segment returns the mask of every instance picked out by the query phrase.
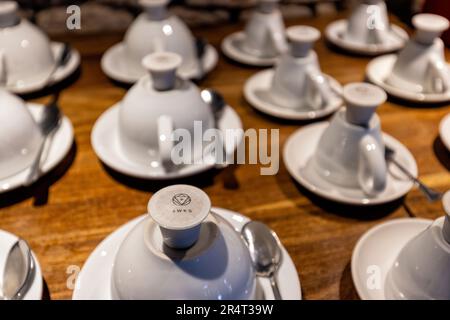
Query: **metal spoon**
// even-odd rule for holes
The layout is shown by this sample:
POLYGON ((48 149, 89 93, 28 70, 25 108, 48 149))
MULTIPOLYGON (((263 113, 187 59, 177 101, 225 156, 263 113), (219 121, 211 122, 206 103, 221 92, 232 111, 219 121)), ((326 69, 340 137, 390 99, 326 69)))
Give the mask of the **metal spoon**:
POLYGON ((64 42, 63 47, 61 53, 57 59, 53 68, 51 72, 47 78, 45 82, 46 86, 48 86, 51 82, 53 76, 58 69, 66 65, 69 61, 71 57, 72 51, 72 49, 70 45, 64 42))
POLYGON ((251 221, 244 226, 241 233, 248 247, 255 270, 258 276, 269 278, 273 290, 274 296, 276 300, 282 300, 282 298, 277 285, 276 275, 282 260, 281 244, 275 232, 270 229, 264 224, 260 222, 251 221))
POLYGON ((401 171, 412 181, 415 183, 430 202, 435 202, 441 200, 443 196, 443 193, 437 191, 429 187, 411 173, 411 172, 395 159, 395 150, 387 146, 385 148, 385 158, 387 162, 393 164, 401 171))
POLYGON ((44 108, 42 119, 39 124, 39 127, 43 138, 36 156, 35 159, 31 165, 29 171, 27 178, 23 186, 29 186, 38 180, 40 176, 41 170, 41 165, 44 160, 43 154, 47 143, 52 134, 59 125, 62 115, 58 105, 59 93, 58 91, 53 97, 52 101, 44 108))
MULTIPOLYGON (((205 89, 201 91, 201 97, 205 103, 207 103, 212 109, 215 121, 215 128, 218 129, 219 127, 219 122, 222 116, 227 105, 222 95, 218 92, 212 89, 205 89)), ((225 160, 227 160, 227 152, 224 140, 223 143, 223 153, 225 156, 225 160)), ((225 161, 225 164, 218 166, 221 167, 227 167, 227 161, 225 161)))
POLYGON ((3 276, 2 289, 2 298, 6 300, 22 300, 29 289, 34 279, 35 273, 35 267, 30 248, 25 240, 19 239, 11 248, 7 257, 6 264, 3 276))
POLYGON ((199 69, 198 80, 202 79, 204 77, 205 73, 203 62, 204 57, 206 52, 207 44, 208 44, 204 39, 200 38, 195 38, 195 43, 197 58, 199 69))

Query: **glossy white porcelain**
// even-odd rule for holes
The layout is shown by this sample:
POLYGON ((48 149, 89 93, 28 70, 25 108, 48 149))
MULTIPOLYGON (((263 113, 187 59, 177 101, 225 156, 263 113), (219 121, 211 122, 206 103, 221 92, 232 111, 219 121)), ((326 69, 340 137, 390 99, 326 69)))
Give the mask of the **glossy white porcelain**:
POLYGON ((19 19, 17 11, 17 3, 10 1, 2 1, 0 4, 0 14, 3 18, 0 24, 0 73, 5 79, 8 86, 21 87, 40 83, 49 77, 53 69, 55 62, 48 37, 38 28, 25 19, 19 19))
MULTIPOLYGON (((289 173, 293 178, 297 182, 311 192, 325 199, 350 205, 365 206, 379 205, 391 202, 405 196, 414 186, 413 182, 402 173, 391 163, 388 167, 388 174, 386 180, 386 187, 383 192, 375 195, 368 196, 361 188, 348 188, 335 184, 324 178, 313 168, 315 160, 314 156, 319 144, 320 139, 325 131, 330 126, 330 122, 320 122, 303 127, 291 135, 285 144, 283 151, 283 157, 284 163, 289 173)), ((413 175, 417 176, 418 172, 416 161, 413 156, 405 146, 393 137, 383 133, 382 137, 384 144, 395 151, 395 159, 411 172, 413 175)))
POLYGON ((395 260, 387 276, 385 287, 385 292, 387 299, 397 299, 420 300, 429 299, 450 300, 450 276, 449 272, 450 266, 450 191, 443 198, 443 203, 445 216, 436 220, 425 230, 408 242, 402 249, 395 260))
POLYGON ((346 107, 335 115, 328 127, 321 137, 311 165, 323 179, 342 187, 362 189, 367 195, 372 196, 383 192, 386 186, 387 169, 384 154, 384 145, 379 117, 375 113, 376 108, 385 101, 387 97, 383 90, 371 85, 362 83, 357 83, 344 86, 344 98, 346 102, 346 107))
MULTIPOLYGON (((54 133, 51 141, 44 150, 45 160, 42 164, 41 171, 41 175, 45 175, 55 168, 68 154, 73 144, 74 138, 74 134, 73 127, 70 121, 67 117, 63 117, 60 125, 54 133)), ((11 191, 24 185, 27 181, 29 170, 25 169, 7 177, 0 179, 0 194, 11 191)), ((30 113, 34 121, 37 122, 41 121, 44 106, 39 104, 27 103, 26 108, 30 113)))
MULTIPOLYGON (((44 285, 43 281, 41 268, 38 260, 36 255, 32 252, 33 261, 35 265, 35 273, 34 278, 30 287, 28 291, 24 294, 23 300, 41 300, 43 297, 43 293, 44 285)), ((18 237, 6 231, 0 230, 0 275, 4 276, 3 275, 3 271, 6 264, 7 255, 9 251, 14 244, 18 239, 18 237)))
POLYGON ((150 74, 145 76, 130 89, 120 104, 119 117, 119 136, 120 146, 127 158, 136 163, 143 165, 160 167, 171 162, 171 152, 174 146, 171 138, 175 129, 183 129, 189 131, 192 137, 193 161, 200 159, 203 155, 203 144, 194 141, 194 126, 196 121, 201 122, 203 132, 214 127, 214 120, 211 108, 201 98, 199 88, 190 81, 177 78, 174 73, 181 62, 181 58, 177 54, 166 52, 160 52, 147 56, 142 62, 150 74))
POLYGON ((347 30, 342 34, 342 38, 349 41, 365 44, 381 44, 387 39, 390 27, 387 9, 385 2, 382 0, 361 0, 358 5, 356 5, 348 19, 347 30))
POLYGON ((143 7, 143 12, 139 15, 126 32, 123 43, 124 45, 124 56, 127 68, 131 74, 137 73, 141 76, 145 74, 146 70, 142 66, 141 61, 147 55, 156 52, 165 51, 177 53, 184 58, 179 73, 189 73, 192 69, 197 70, 199 61, 196 54, 195 39, 191 32, 184 22, 176 16, 168 13, 166 6, 171 1, 167 0, 142 0, 138 2, 143 7))
POLYGON ((395 260, 402 249, 405 245, 419 234, 428 228, 433 222, 432 220, 416 218, 403 218, 391 220, 378 224, 366 232, 358 241, 353 251, 351 262, 351 270, 353 282, 356 290, 359 296, 362 300, 386 300, 385 287, 386 279, 395 260))
POLYGON ((399 53, 391 71, 386 80, 387 84, 403 90, 415 93, 444 93, 450 90, 450 70, 446 62, 444 52, 444 43, 439 37, 441 33, 448 29, 449 23, 446 18, 430 14, 420 14, 413 17, 413 23, 417 30, 415 35, 399 53))
POLYGON ((42 137, 38 125, 34 120, 24 101, 4 89, 0 89, 0 102, 1 106, 0 111, 0 179, 4 179, 24 170, 30 166, 36 156, 42 137))
MULTIPOLYGON (((148 214, 138 217, 117 229, 98 245, 88 258, 78 276, 72 298, 75 300, 112 300, 111 291, 112 268, 114 264, 114 260, 119 247, 125 238, 133 228, 144 220, 148 219, 148 214)), ((302 295, 300 281, 298 276, 296 267, 293 262, 286 249, 282 245, 282 260, 278 275, 279 288, 282 296, 285 300, 302 300, 302 295)), ((225 219, 232 225, 236 232, 240 232, 242 228, 250 219, 236 212, 214 207, 211 210, 225 219)), ((269 279, 265 278, 257 277, 257 299, 270 300, 274 299, 272 290, 269 279)))
POLYGON ((211 204, 207 195, 201 190, 191 186, 175 185, 161 190, 154 195, 149 203, 150 216, 135 226, 122 243, 117 253, 113 268, 111 289, 113 299, 132 299, 147 300, 158 299, 181 300, 185 299, 226 300, 234 299, 239 300, 255 299, 256 287, 256 277, 248 250, 240 236, 228 221, 215 213, 210 212, 211 204))
POLYGON ((287 42, 285 35, 285 26, 281 12, 278 7, 279 0, 260 0, 256 9, 255 9, 245 27, 245 40, 242 44, 242 49, 250 55, 264 57, 272 57, 277 56, 288 49, 287 42))
POLYGON ((246 100, 257 110, 271 116, 283 119, 292 120, 311 120, 325 117, 337 111, 342 105, 342 87, 337 80, 328 75, 324 75, 326 81, 332 89, 332 94, 327 104, 323 108, 312 110, 314 109, 300 108, 287 108, 280 105, 273 99, 270 93, 273 81, 275 70, 273 69, 268 69, 257 73, 247 80, 244 87, 244 95, 246 100))
POLYGON ((449 152, 450 152, 450 114, 447 114, 442 120, 440 124, 439 132, 440 134, 440 138, 443 143, 446 147, 449 152))
POLYGON ((321 109, 327 106, 332 98, 333 94, 332 89, 327 79, 321 71, 318 59, 316 52, 312 50, 313 45, 320 37, 320 33, 317 29, 307 26, 295 26, 287 29, 287 36, 291 44, 290 50, 282 55, 275 69, 270 94, 273 100, 279 105, 288 108, 310 110, 316 110, 321 109))

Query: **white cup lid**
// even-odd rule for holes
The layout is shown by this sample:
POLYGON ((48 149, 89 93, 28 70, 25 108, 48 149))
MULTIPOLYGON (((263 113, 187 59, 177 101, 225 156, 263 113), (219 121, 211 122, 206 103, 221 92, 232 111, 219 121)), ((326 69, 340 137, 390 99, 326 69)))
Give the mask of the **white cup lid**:
POLYGON ((177 69, 181 66, 182 62, 181 56, 175 53, 169 52, 155 52, 144 57, 142 62, 143 67, 150 72, 158 72, 162 73, 165 72, 169 72, 177 69))
POLYGON ((366 83, 352 83, 344 86, 343 94, 345 101, 349 104, 357 106, 365 107, 365 106, 369 107, 378 106, 382 104, 387 100, 387 96, 386 92, 382 89, 374 85, 366 83))
POLYGON ((209 213, 211 208, 211 201, 205 192, 195 187, 187 185, 175 185, 163 189, 154 194, 149 203, 148 208, 150 214, 153 219, 159 226, 169 230, 178 231, 186 230, 194 228, 202 223, 209 213))
POLYGON ((320 38, 321 34, 319 30, 313 27, 302 25, 300 26, 293 26, 288 28, 286 32, 286 33, 288 40, 294 43, 309 43, 317 41, 320 38))
POLYGON ((139 0, 139 4, 141 7, 148 8, 156 8, 163 7, 167 6, 170 2, 170 0, 139 0))
POLYGON ((448 20, 441 16, 433 14, 418 14, 413 17, 412 22, 414 26, 417 30, 428 32, 438 33, 442 33, 448 29, 450 25, 448 20))

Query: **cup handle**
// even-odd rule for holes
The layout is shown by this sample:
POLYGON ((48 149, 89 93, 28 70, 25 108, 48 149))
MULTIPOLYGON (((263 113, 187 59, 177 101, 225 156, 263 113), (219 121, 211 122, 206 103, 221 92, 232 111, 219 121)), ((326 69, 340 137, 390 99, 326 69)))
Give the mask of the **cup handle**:
POLYGON ((360 186, 367 195, 373 196, 382 192, 386 188, 387 172, 387 167, 383 149, 375 139, 371 135, 366 135, 361 139, 359 147, 360 149, 360 155, 358 173, 358 178, 360 186))
POLYGON ((430 73, 431 79, 430 78, 431 83, 431 87, 434 92, 442 93, 448 91, 450 86, 450 72, 446 62, 441 59, 430 59, 429 66, 430 73))
POLYGON ((7 85, 8 76, 6 60, 6 55, 4 51, 5 50, 0 50, 0 87, 6 87, 7 85))
POLYGON ((173 163, 171 155, 174 146, 174 142, 171 138, 173 133, 173 123, 172 119, 168 116, 163 115, 159 117, 157 121, 158 131, 158 143, 159 147, 160 161, 164 168, 169 169, 173 166, 173 163))
POLYGON ((319 103, 317 103, 315 97, 310 95, 308 99, 311 103, 310 105, 315 109, 320 109, 326 106, 329 102, 331 98, 331 92, 329 84, 325 77, 320 71, 310 68, 307 72, 307 78, 312 87, 316 89, 320 99, 319 103))

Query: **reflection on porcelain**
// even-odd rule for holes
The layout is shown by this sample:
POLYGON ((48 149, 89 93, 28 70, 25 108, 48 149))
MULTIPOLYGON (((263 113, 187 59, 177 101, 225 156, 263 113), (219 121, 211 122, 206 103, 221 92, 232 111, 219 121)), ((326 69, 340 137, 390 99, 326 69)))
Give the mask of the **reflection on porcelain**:
POLYGON ((375 86, 363 83, 356 83, 344 86, 344 98, 346 102, 346 107, 335 115, 329 126, 322 135, 311 163, 313 169, 326 180, 341 187, 361 189, 369 196, 375 196, 385 190, 387 177, 387 169, 384 154, 384 145, 379 117, 375 113, 376 108, 387 100, 384 91, 375 86))
POLYGON ((166 188, 156 193, 149 202, 150 217, 139 223, 128 235, 121 245, 114 261, 111 287, 113 299, 139 299, 146 300, 157 299, 180 300, 184 299, 195 300, 203 299, 210 300, 246 300, 255 298, 256 278, 248 250, 240 236, 226 220, 210 211, 211 204, 207 195, 202 191, 194 187, 183 185, 179 185, 166 188))
POLYGON ((385 42, 390 31, 390 26, 386 4, 383 0, 362 0, 354 9, 348 20, 347 30, 342 36, 343 39, 363 44, 382 44, 385 42))
POLYGON ((28 109, 23 101, 19 98, 8 92, 4 89, 0 89, 0 180, 12 176, 29 167, 35 158, 42 137, 39 129, 28 109))
POLYGON ((285 26, 281 12, 278 7, 279 0, 259 0, 259 4, 258 6, 247 23, 245 30, 245 40, 242 45, 242 49, 251 55, 263 57, 272 57, 277 56, 287 50, 288 47, 285 35, 285 26))
POLYGON ((385 287, 385 292, 387 299, 407 299, 418 300, 431 299, 450 300, 450 294, 450 191, 443 198, 445 217, 437 219, 432 225, 409 242, 406 245, 401 251, 394 263, 387 277, 385 287))
POLYGON ((321 71, 318 59, 316 52, 311 49, 320 36, 320 32, 316 28, 305 26, 295 26, 287 29, 287 36, 291 44, 290 50, 282 56, 276 68, 271 87, 270 94, 275 102, 281 106, 288 108, 314 110, 321 109, 327 105, 331 99, 332 93, 331 88, 327 80, 321 71))
POLYGON ((386 78, 386 83, 393 86, 410 92, 419 93, 442 93, 447 92, 450 88, 450 71, 445 59, 443 42, 439 37, 449 26, 449 21, 443 17, 431 14, 420 14, 413 17, 413 24, 417 30, 415 35, 398 55, 391 74, 386 78))
POLYGON ((180 71, 198 70, 198 64, 194 36, 183 21, 176 16, 168 13, 166 7, 170 0, 142 0, 138 2, 143 7, 144 11, 132 24, 126 33, 124 41, 128 67, 135 73, 145 74, 145 70, 141 64, 142 59, 147 55, 154 52, 167 51, 176 53, 183 57, 183 63, 180 67, 180 71))
POLYGON ((17 4, 12 1, 2 1, 0 4, 0 56, 0 72, 6 79, 8 85, 11 86, 21 87, 26 85, 40 83, 45 80, 52 72, 55 62, 48 37, 39 29, 34 25, 24 19, 19 18, 17 12, 17 4))
MULTIPOLYGON (((186 129, 194 138, 194 121, 201 121, 203 131, 214 127, 214 119, 211 109, 202 99, 198 87, 188 80, 176 78, 175 72, 181 62, 181 58, 176 53, 162 52, 149 55, 143 61, 144 68, 148 70, 149 75, 143 77, 128 92, 120 105, 119 118, 119 137, 120 145, 125 155, 134 162, 150 166, 158 166, 162 164, 171 162, 172 140, 168 139, 176 129, 186 129)), ((194 156, 203 156, 203 144, 193 142, 194 156)))

